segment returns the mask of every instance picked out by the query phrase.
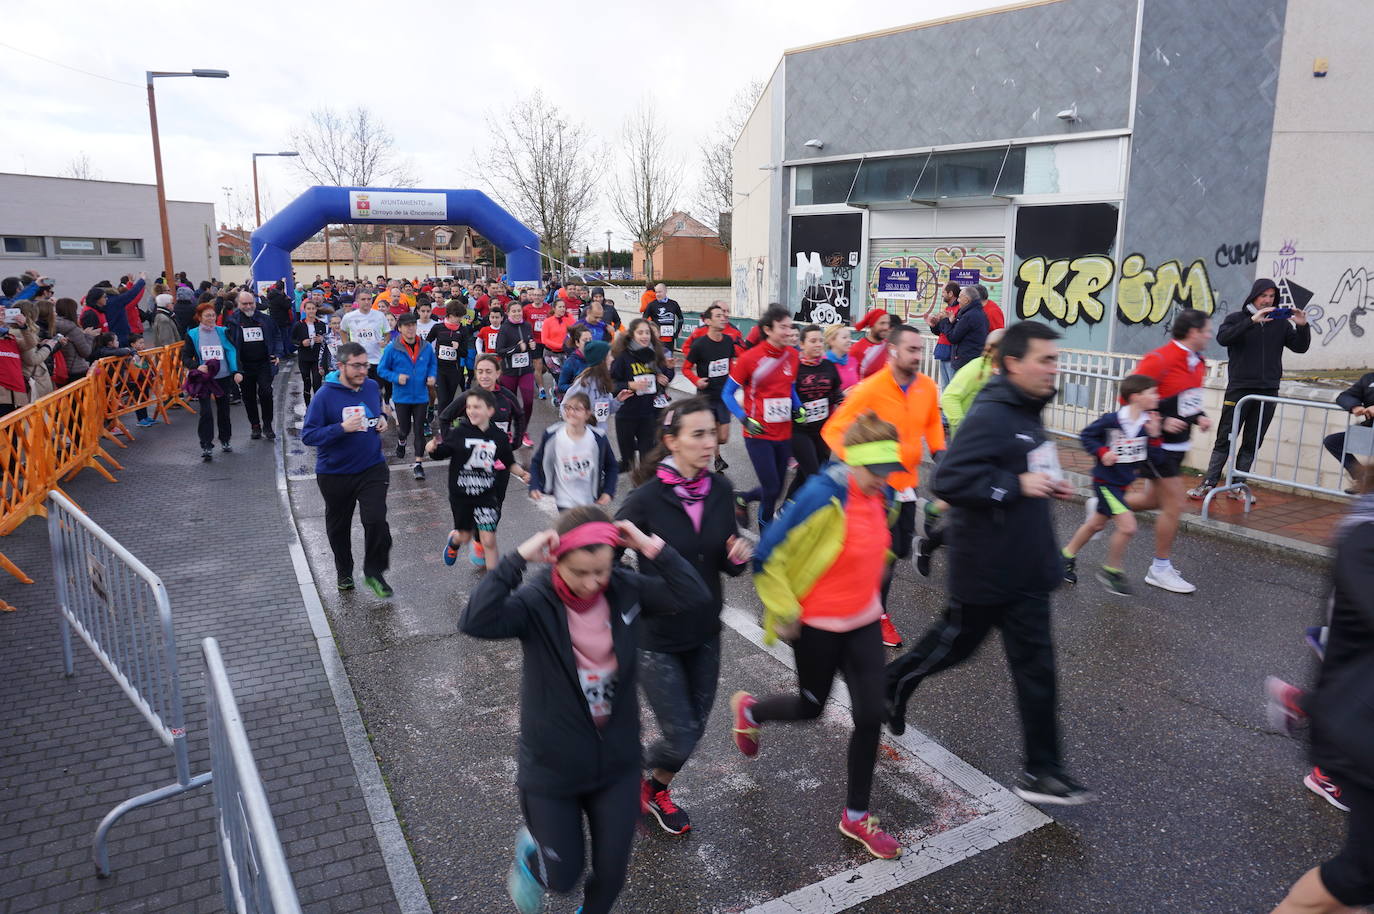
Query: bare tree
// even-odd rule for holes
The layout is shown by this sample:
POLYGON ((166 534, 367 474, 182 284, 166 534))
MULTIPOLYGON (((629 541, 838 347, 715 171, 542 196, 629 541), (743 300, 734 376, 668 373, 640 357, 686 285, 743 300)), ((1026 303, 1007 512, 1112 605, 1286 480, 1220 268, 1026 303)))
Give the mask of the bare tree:
POLYGON ((722 246, 728 250, 730 245, 730 220, 722 220, 721 215, 733 211, 733 149, 752 111, 765 87, 765 82, 754 80, 737 92, 726 111, 718 121, 708 140, 701 145, 701 177, 693 204, 696 216, 708 225, 716 226, 722 246))
MULTIPOLYGON (((361 106, 342 114, 328 107, 312 111, 308 125, 291 134, 292 147, 301 154, 293 160, 300 172, 315 184, 330 186, 361 187, 383 184, 396 187, 413 187, 417 182, 410 163, 396 153, 394 137, 368 109, 361 106)), ((367 226, 349 225, 342 230, 351 245, 353 272, 357 278, 362 243, 367 230, 367 226)))
POLYGON ((664 141, 665 129, 651 103, 646 102, 627 118, 623 129, 621 154, 624 168, 614 181, 611 200, 612 208, 632 238, 645 252, 645 278, 654 279, 654 254, 664 243, 666 223, 675 210, 681 186, 682 162, 670 151, 673 145, 664 141))
POLYGON ((604 154, 588 141, 584 126, 568 121, 559 108, 537 91, 517 103, 513 110, 487 114, 487 136, 491 144, 480 158, 484 177, 496 198, 513 214, 539 234, 544 251, 556 259, 554 270, 567 261, 569 248, 581 232, 596 203, 596 186, 604 168, 604 154))
POLYGON ((86 180, 96 180, 100 179, 100 173, 95 169, 89 155, 83 151, 70 160, 62 172, 62 176, 72 178, 86 180))

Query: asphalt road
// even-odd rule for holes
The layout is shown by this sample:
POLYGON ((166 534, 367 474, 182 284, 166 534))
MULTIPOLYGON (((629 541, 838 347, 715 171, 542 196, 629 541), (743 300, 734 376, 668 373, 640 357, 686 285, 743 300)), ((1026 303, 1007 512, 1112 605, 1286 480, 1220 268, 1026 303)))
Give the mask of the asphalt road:
MULTIPOLYGON (((1065 751, 1072 772, 1102 795, 1093 806, 1048 811, 1052 821, 998 844, 990 800, 957 772, 885 734, 872 807, 912 851, 989 823, 987 835, 917 879, 887 871, 834 829, 844 796, 845 710, 834 706, 812 727, 768 728, 760 758, 745 761, 729 743, 727 697, 735 689, 786 689, 796 682, 786 665, 728 627, 717 710, 697 755, 675 783, 674 795, 693 816, 694 830, 678 838, 647 827, 637 844, 620 910, 640 912, 740 912, 828 879, 881 892, 844 909, 860 912, 1266 912, 1304 869, 1332 854, 1343 838, 1343 815, 1303 788, 1303 745, 1265 730, 1260 686, 1267 673, 1304 683, 1314 668, 1301 633, 1321 620, 1326 582, 1322 569, 1306 560, 1185 533, 1176 548, 1175 565, 1200 588, 1192 597, 1169 594, 1142 584, 1153 535, 1147 524, 1129 552, 1128 573, 1139 586, 1131 599, 1109 596, 1090 577, 1106 543, 1092 543, 1079 562, 1085 583, 1056 592, 1054 605, 1065 751)), ((435 912, 513 911, 502 885, 519 819, 513 779, 519 651, 514 643, 478 642, 456 633, 457 619, 477 576, 465 559, 447 569, 439 556, 449 524, 444 467, 432 465, 427 483, 413 481, 406 464, 394 472, 388 512, 395 541, 390 576, 397 597, 383 603, 364 591, 337 594, 309 455, 291 430, 287 446, 292 505, 369 732, 435 912)), ((1010 784, 1020 765, 1019 728, 1005 659, 994 636, 974 659, 925 683, 912 701, 909 724, 995 783, 1010 784)), ((930 580, 902 564, 892 594, 893 621, 912 642, 942 607, 944 566, 938 557, 930 580)), ((513 479, 498 540, 508 550, 550 521, 513 479)), ((741 619, 757 618, 758 602, 747 579, 727 581, 727 604, 741 619)), ((725 453, 737 486, 754 481, 737 435, 725 453)), ((1082 516, 1081 505, 1066 502, 1055 510, 1059 537, 1065 541, 1082 516)), ((803 906, 769 910, 841 910, 827 888, 803 906)), ((534 424, 545 425, 553 411, 540 402, 534 424)), ((554 902, 549 910, 575 910, 574 898, 554 902)))

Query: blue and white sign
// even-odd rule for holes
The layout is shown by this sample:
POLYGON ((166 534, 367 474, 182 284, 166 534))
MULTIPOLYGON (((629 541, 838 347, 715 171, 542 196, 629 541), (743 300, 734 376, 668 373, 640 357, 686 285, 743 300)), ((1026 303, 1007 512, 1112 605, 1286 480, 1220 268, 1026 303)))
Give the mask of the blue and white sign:
POLYGON ((877 298, 896 300, 919 300, 921 296, 921 283, 919 268, 895 268, 879 267, 878 274, 877 298))
POLYGON ((957 283, 962 287, 965 286, 977 285, 980 281, 980 270, 976 268, 951 268, 949 277, 950 281, 957 283))

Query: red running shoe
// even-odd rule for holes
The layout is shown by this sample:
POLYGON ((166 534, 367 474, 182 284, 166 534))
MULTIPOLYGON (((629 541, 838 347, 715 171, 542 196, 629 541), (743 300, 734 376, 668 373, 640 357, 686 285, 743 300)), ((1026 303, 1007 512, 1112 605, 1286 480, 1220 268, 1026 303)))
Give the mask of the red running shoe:
POLYGON ((881 859, 896 859, 902 855, 903 849, 896 839, 878 828, 879 819, 867 813, 857 821, 850 821, 846 813, 842 811, 839 827, 841 833, 861 843, 874 856, 881 859))
POLYGON ((730 699, 733 717, 733 736, 736 747, 747 757, 752 758, 756 756, 759 750, 759 727, 750 721, 746 714, 747 710, 757 704, 757 700, 746 691, 737 691, 730 699))
POLYGON ((902 647, 903 641, 900 635, 890 621, 888 615, 884 613, 881 617, 880 624, 882 635, 882 639, 884 646, 894 648, 902 647))
POLYGON ((1319 767, 1314 767, 1310 773, 1304 778, 1304 784, 1313 792, 1343 812, 1349 812, 1349 808, 1341 800, 1341 788, 1325 775, 1319 767))
POLYGON ((1269 725, 1274 731, 1291 735, 1303 726, 1307 720, 1307 715, 1300 704, 1304 691, 1274 676, 1269 676, 1265 678, 1266 714, 1269 725))
POLYGON ((679 808, 672 799, 668 789, 656 789, 650 781, 646 778, 642 793, 647 796, 647 812, 653 816, 666 833, 677 835, 683 834, 691 828, 690 820, 686 812, 679 808))

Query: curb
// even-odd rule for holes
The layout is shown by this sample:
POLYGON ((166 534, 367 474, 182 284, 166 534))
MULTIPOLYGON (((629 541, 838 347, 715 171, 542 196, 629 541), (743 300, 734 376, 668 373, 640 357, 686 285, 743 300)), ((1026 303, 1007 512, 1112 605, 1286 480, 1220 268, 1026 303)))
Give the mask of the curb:
MULTIPOLYGON (((359 710, 359 706, 335 641, 302 546, 298 526, 290 504, 284 452, 288 436, 283 432, 274 448, 274 462, 277 488, 290 533, 287 546, 301 595, 326 674, 353 765, 399 909, 404 914, 434 914, 396 814, 390 795, 382 776, 359 710)), ((283 417, 288 379, 274 394, 276 417, 283 417)), ((289 368, 278 372, 279 378, 289 379, 295 368, 289 368)))

